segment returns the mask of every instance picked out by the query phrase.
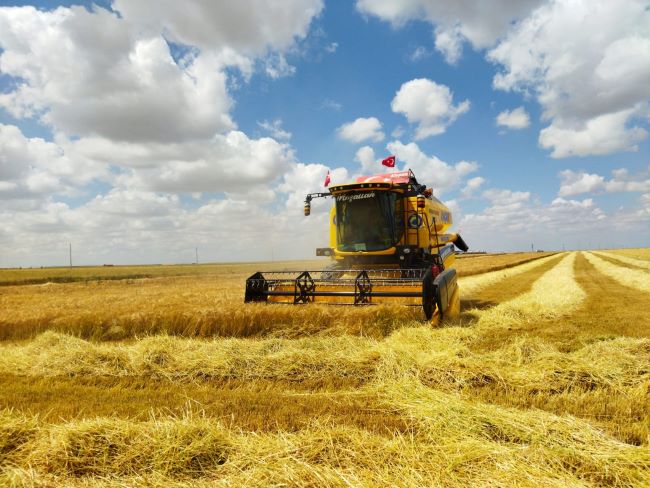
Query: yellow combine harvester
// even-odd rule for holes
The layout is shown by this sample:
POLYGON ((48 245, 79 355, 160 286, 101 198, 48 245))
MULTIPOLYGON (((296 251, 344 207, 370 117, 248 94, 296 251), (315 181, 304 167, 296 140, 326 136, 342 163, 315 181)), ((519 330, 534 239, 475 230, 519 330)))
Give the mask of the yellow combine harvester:
POLYGON ((465 252, 468 248, 460 235, 446 233, 452 224, 451 211, 433 195, 431 189, 418 183, 411 170, 358 178, 354 183, 332 186, 327 193, 315 193, 307 195, 305 203, 305 216, 310 215, 312 199, 331 196, 335 203, 330 212, 330 232, 329 247, 316 249, 317 256, 329 256, 333 262, 322 271, 285 272, 257 272, 246 280, 245 302, 263 302, 300 304, 317 303, 366 305, 382 303, 394 303, 422 306, 426 320, 438 321, 444 316, 453 316, 459 314, 460 300, 454 263, 455 257, 454 245, 465 252))

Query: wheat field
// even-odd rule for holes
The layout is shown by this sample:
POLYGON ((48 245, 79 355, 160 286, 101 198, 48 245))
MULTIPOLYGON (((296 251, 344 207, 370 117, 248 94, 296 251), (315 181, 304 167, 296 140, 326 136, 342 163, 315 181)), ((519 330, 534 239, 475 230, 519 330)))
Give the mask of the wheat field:
POLYGON ((642 266, 648 250, 635 250, 634 254, 621 251, 484 255, 464 256, 457 261, 462 295, 462 316, 434 328, 423 321, 419 310, 406 307, 340 307, 243 304, 243 282, 255 269, 281 268, 320 267, 324 262, 212 265, 167 269, 150 268, 142 278, 130 270, 83 269, 61 270, 0 270, 0 486, 521 486, 650 486, 650 270, 642 266))

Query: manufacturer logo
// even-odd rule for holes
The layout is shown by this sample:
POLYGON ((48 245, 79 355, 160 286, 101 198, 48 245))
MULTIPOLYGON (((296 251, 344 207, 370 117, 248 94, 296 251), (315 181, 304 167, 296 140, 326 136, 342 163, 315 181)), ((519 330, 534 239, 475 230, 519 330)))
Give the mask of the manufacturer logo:
POLYGON ((336 202, 347 202, 351 201, 356 200, 366 199, 375 197, 375 192, 367 192, 365 193, 352 193, 344 194, 336 196, 336 202))
POLYGON ((409 216, 408 220, 408 224, 409 228, 416 228, 414 229, 421 227, 423 224, 423 220, 421 216, 416 214, 413 214, 409 216))

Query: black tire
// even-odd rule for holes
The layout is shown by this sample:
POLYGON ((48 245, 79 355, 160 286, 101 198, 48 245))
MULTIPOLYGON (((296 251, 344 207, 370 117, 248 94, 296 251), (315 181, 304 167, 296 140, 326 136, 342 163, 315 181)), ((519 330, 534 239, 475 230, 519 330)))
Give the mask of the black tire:
POLYGON ((428 269, 425 274, 423 279, 422 298, 423 310, 427 321, 432 319, 437 306, 437 297, 436 288, 434 284, 431 269, 428 269))
POLYGON ((334 261, 324 268, 321 273, 321 279, 326 280, 332 280, 340 278, 344 274, 339 270, 343 269, 340 263, 334 261))

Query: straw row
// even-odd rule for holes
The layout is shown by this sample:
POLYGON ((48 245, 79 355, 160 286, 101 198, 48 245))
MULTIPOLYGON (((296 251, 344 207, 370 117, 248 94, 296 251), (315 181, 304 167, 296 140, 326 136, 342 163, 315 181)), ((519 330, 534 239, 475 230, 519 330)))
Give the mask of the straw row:
POLYGON ((601 273, 613 279, 623 285, 643 291, 650 292, 650 273, 642 270, 638 270, 616 265, 599 257, 592 253, 588 252, 585 255, 589 262, 601 273))
POLYGON ((417 376, 430 385, 447 390, 462 389, 490 381, 525 394, 548 392, 607 390, 613 393, 628 393, 650 383, 650 340, 626 338, 591 343, 573 352, 561 352, 553 345, 538 339, 518 339, 496 350, 483 353, 470 350, 471 342, 476 339, 476 331, 458 328, 434 330, 427 327, 402 329, 383 341, 356 337, 327 337, 292 340, 274 339, 245 340, 219 339, 208 341, 163 337, 152 337, 128 344, 93 344, 80 339, 49 332, 24 345, 0 347, 0 374, 39 377, 148 377, 180 382, 211 380, 264 380, 288 382, 320 381, 324 382, 342 378, 361 384, 400 380, 406 377, 417 376))
POLYGON ((578 307, 586 297, 585 293, 575 280, 574 265, 577 254, 573 253, 567 255, 556 265, 536 281, 529 292, 522 294, 511 300, 500 304, 487 310, 479 312, 479 327, 510 327, 515 324, 530 321, 535 321, 567 315, 578 307))
POLYGON ((318 422, 297 433, 247 433, 234 430, 196 414, 175 418, 153 418, 149 421, 135 422, 104 418, 49 424, 32 417, 5 411, 0 417, 3 426, 0 442, 6 481, 37 480, 66 485, 91 481, 96 485, 122 483, 126 480, 155 481, 161 486, 176 481, 191 483, 211 482, 218 486, 260 486, 277 485, 308 486, 367 486, 388 485, 411 486, 485 486, 496 485, 576 486, 584 484, 627 486, 650 483, 650 452, 645 448, 621 443, 581 420, 534 411, 522 411, 462 400, 453 395, 425 388, 414 379, 381 385, 384 409, 397 409, 411 420, 411 432, 381 435, 352 427, 341 427, 318 422))
POLYGON ((647 269, 650 269, 650 261, 639 259, 629 257, 618 253, 606 252, 593 252, 592 254, 605 257, 616 260, 623 263, 647 269))
POLYGON ((470 296, 489 286, 491 286, 505 279, 519 275, 540 267, 557 258, 558 255, 553 255, 527 262, 523 264, 497 271, 493 271, 482 274, 459 278, 459 285, 464 296, 470 296))

